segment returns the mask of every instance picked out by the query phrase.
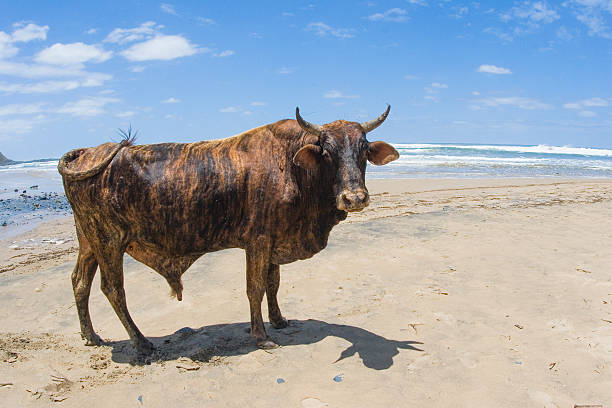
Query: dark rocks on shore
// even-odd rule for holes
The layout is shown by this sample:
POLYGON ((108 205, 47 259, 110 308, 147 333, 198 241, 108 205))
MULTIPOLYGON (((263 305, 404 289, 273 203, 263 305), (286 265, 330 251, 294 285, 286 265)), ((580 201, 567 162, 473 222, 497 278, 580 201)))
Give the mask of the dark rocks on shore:
POLYGON ((15 198, 0 199, 0 226, 5 227, 12 224, 19 224, 32 219, 40 219, 50 215, 68 215, 72 213, 71 207, 63 193, 46 193, 35 194, 31 192, 28 195, 25 191, 15 198))

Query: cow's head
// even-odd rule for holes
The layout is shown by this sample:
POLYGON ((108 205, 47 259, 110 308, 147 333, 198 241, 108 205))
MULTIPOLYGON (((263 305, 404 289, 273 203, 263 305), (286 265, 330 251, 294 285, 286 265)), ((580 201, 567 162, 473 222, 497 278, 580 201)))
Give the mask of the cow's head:
POLYGON ((338 209, 344 211, 359 211, 369 205, 369 195, 365 183, 366 160, 376 165, 384 165, 398 158, 399 154, 392 146, 382 141, 370 142, 366 139, 366 134, 381 125, 389 114, 390 106, 385 111, 379 118, 364 123, 350 122, 342 120, 335 121, 321 126, 307 122, 299 115, 299 108, 296 108, 296 118, 301 128, 307 132, 311 138, 305 145, 298 150, 293 159, 294 164, 308 170, 319 170, 328 175, 333 175, 333 191, 338 209))

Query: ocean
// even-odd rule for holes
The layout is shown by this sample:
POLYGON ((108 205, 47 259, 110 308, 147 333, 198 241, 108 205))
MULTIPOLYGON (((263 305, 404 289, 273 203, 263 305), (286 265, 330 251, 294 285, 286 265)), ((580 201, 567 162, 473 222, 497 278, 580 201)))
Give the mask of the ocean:
MULTIPOLYGON (((535 146, 507 145, 447 144, 401 144, 393 144, 400 154, 400 159, 384 166, 368 165, 367 178, 468 178, 511 177, 612 178, 612 149, 604 149, 539 145, 535 146)), ((0 166, 0 199, 15 195, 15 188, 20 193, 36 185, 38 192, 63 192, 61 178, 57 171, 57 160, 43 160, 0 166)))
MULTIPOLYGON (((384 166, 367 165, 367 179, 410 178, 502 178, 519 177, 556 178, 612 178, 612 149, 603 149, 538 145, 529 146, 459 144, 393 144, 400 154, 399 159, 384 166)), ((14 235, 24 228, 32 228, 34 224, 50 217, 70 214, 71 210, 64 195, 61 177, 57 171, 57 160, 39 160, 0 166, 0 227, 12 226, 8 229, 0 228, 0 238, 14 235)))

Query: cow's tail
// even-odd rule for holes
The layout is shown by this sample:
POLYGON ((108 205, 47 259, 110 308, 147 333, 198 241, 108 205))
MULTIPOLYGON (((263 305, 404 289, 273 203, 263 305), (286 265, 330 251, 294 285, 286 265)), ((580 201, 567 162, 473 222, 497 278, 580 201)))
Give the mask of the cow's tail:
POLYGON ((102 162, 90 169, 86 170, 72 170, 66 167, 68 164, 76 159, 84 153, 88 148, 75 149, 63 155, 58 162, 58 170, 65 180, 74 181, 83 180, 95 176, 105 168, 123 147, 132 145, 134 142, 136 134, 132 132, 131 127, 128 132, 120 131, 124 138, 121 142, 117 144, 111 152, 106 156, 102 162))

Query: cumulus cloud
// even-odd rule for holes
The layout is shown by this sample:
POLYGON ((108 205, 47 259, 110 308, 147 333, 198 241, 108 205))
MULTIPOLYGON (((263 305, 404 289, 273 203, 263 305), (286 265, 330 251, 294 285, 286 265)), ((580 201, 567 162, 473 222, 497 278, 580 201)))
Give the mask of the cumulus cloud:
POLYGON ((306 30, 314 32, 317 36, 333 36, 339 38, 353 38, 355 29, 339 28, 334 28, 322 22, 312 22, 307 25, 306 30))
POLYGON ((431 85, 432 88, 444 89, 448 88, 448 85, 443 83, 433 82, 431 85))
POLYGON ((491 65, 483 64, 478 67, 477 72, 495 74, 512 74, 511 70, 506 68, 500 67, 494 66, 496 65, 491 65))
POLYGON ((367 17, 368 20, 373 21, 396 22, 402 22, 407 20, 407 12, 405 9, 397 8, 393 8, 381 13, 376 13, 371 15, 367 17))
POLYGON ((115 98, 101 97, 87 97, 74 102, 69 102, 65 104, 56 111, 59 113, 63 113, 73 115, 73 116, 84 117, 98 116, 106 112, 104 108, 107 104, 119 102, 119 100, 115 98))
POLYGON ((36 62, 53 65, 80 65, 86 62, 102 62, 107 60, 112 57, 112 52, 106 51, 95 45, 88 45, 81 42, 67 44, 57 43, 39 52, 34 58, 36 62))
POLYGON ((159 34, 147 41, 137 43, 120 53, 122 56, 131 61, 164 60, 168 60, 193 55, 201 51, 210 51, 206 49, 199 49, 185 38, 179 35, 163 35, 159 34))
POLYGON ((597 115, 595 112, 591 111, 588 111, 587 110, 579 112, 579 116, 587 118, 594 117, 598 116, 597 115))
POLYGON ((277 70, 276 71, 277 74, 288 75, 288 74, 292 74, 294 72, 289 68, 285 67, 282 67, 277 70))
POLYGON ((353 95, 345 94, 337 90, 330 90, 323 95, 324 98, 329 99, 352 99, 359 98, 359 95, 353 95))
POLYGON ((51 93, 74 90, 81 87, 95 87, 103 85, 106 77, 95 78, 94 76, 90 78, 69 80, 61 81, 44 81, 32 83, 0 83, 0 92, 11 94, 26 94, 47 93, 51 93))
POLYGON ((176 98, 172 97, 169 98, 165 100, 161 101, 161 103, 170 104, 175 104, 180 102, 180 100, 176 98))
POLYGON ((34 40, 46 40, 48 29, 49 31, 49 26, 39 26, 35 24, 31 23, 26 24, 24 23, 16 23, 13 25, 16 29, 11 36, 13 42, 28 42, 34 40))
POLYGON ((124 111, 126 112, 121 112, 116 114, 115 116, 119 118, 125 118, 134 116, 137 113, 133 111, 124 111))
POLYGON ((219 109, 219 112, 224 113, 234 113, 239 111, 239 108, 238 108, 234 106, 230 106, 226 107, 219 109))
POLYGON ((13 44, 20 42, 27 42, 35 40, 45 40, 47 32, 50 28, 47 26, 41 26, 31 23, 27 24, 23 23, 16 23, 12 26, 16 29, 10 34, 0 31, 0 59, 9 58, 15 56, 18 52, 18 48, 13 44))

